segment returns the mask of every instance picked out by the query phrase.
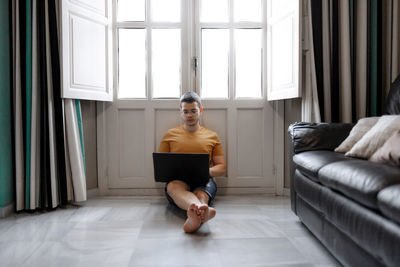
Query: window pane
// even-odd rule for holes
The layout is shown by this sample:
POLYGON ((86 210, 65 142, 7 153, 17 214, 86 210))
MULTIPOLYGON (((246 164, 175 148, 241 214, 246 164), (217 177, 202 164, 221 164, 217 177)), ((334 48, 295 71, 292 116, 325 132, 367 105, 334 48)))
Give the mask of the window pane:
POLYGON ((179 29, 154 29, 152 32, 152 72, 153 94, 153 98, 179 98, 180 94, 181 76, 181 33, 179 29))
POLYGON ((202 59, 201 96, 205 98, 228 98, 228 85, 229 57, 229 30, 225 29, 202 29, 202 59))
POLYGON ((292 11, 293 9, 293 7, 297 6, 296 2, 299 0, 272 0, 271 3, 271 9, 268 11, 271 12, 274 16, 275 17, 279 17, 283 15, 288 13, 288 11, 292 11))
POLYGON ((118 68, 119 72, 119 81, 118 98, 146 98, 146 58, 146 52, 145 45, 146 33, 145 29, 119 29, 119 35, 118 60, 119 64, 118 68))
POLYGON ((240 29, 235 31, 235 38, 236 78, 235 89, 236 87, 236 97, 262 97, 262 74, 262 50, 261 43, 262 29, 240 29))
POLYGON ((228 22, 228 0, 201 0, 200 22, 228 22))
POLYGON ((118 11, 117 20, 120 21, 144 21, 145 19, 145 0, 118 0, 118 11))
POLYGON ((261 10, 262 12, 261 0, 234 0, 234 20, 237 21, 244 21, 261 22, 261 10))
POLYGON ((152 20, 158 22, 179 22, 181 17, 181 0, 152 0, 151 3, 152 20))

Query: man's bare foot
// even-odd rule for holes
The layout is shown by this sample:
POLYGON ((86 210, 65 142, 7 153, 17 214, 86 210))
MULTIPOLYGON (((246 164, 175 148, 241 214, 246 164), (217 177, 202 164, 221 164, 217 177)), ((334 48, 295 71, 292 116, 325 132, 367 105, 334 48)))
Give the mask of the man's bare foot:
POLYGON ((196 204, 194 203, 192 203, 187 211, 187 215, 188 217, 185 223, 184 222, 183 230, 187 233, 191 233, 197 230, 201 225, 201 219, 199 214, 200 214, 199 210, 196 204))
POLYGON ((210 207, 206 204, 201 204, 198 209, 200 210, 200 215, 201 223, 204 223, 216 216, 216 210, 214 208, 210 207))

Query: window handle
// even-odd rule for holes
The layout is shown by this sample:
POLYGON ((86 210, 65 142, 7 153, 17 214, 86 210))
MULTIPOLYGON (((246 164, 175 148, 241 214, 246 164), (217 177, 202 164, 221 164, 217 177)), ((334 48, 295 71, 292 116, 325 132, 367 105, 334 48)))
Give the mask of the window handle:
POLYGON ((195 72, 195 76, 197 76, 198 62, 198 58, 197 57, 193 57, 193 68, 195 72))

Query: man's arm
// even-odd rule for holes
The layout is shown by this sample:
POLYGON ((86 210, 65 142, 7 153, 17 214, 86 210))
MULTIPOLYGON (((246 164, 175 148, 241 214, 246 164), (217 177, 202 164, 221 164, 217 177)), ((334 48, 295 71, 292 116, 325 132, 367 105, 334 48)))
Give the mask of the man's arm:
POLYGON ((170 147, 168 141, 166 139, 167 134, 165 134, 160 143, 160 145, 158 151, 159 152, 170 152, 170 147))
POLYGON ((213 158, 213 162, 214 166, 209 169, 209 173, 211 177, 221 176, 225 175, 226 171, 226 165, 225 161, 224 156, 214 156, 213 158))

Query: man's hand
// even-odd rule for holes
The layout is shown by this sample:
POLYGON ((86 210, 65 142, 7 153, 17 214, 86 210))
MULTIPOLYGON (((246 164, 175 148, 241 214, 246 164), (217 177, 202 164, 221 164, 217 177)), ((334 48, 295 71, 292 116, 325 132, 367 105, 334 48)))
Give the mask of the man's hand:
POLYGON ((212 177, 221 176, 225 175, 226 171, 226 165, 225 161, 224 156, 214 156, 213 158, 213 162, 214 166, 209 169, 209 175, 212 177))

